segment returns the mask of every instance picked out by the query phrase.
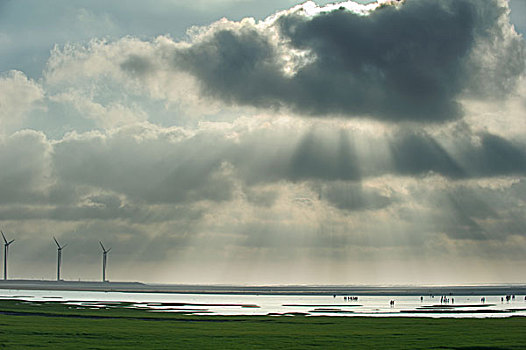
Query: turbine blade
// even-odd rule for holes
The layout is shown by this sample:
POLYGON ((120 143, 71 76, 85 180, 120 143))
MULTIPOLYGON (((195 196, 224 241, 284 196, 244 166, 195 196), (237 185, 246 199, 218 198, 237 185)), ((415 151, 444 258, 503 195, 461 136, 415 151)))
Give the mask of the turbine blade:
POLYGON ((101 241, 99 241, 101 248, 102 246, 103 251, 107 251, 106 250, 101 241))
POLYGON ((54 236, 53 235, 53 240, 54 240, 58 248, 60 249, 60 245, 54 236))
POLYGON ((15 241, 15 239, 13 239, 6 244, 9 245, 15 241))
POLYGON ((68 244, 66 244, 62 246, 61 249, 65 248, 68 244))
POLYGON ((106 253, 110 252, 112 248, 109 248, 106 252, 106 253))
POLYGON ((4 231, 0 231, 2 236, 5 243, 6 244, 7 244, 7 240, 3 232, 4 231))

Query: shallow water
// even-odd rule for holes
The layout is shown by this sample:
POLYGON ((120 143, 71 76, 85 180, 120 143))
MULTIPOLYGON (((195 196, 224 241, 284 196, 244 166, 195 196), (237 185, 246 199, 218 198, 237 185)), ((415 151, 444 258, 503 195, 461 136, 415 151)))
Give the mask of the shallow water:
POLYGON ((129 307, 145 309, 155 312, 176 312, 189 314, 238 315, 284 315, 304 314, 312 316, 352 316, 395 317, 474 318, 526 316, 526 301, 524 295, 517 295, 507 303, 504 296, 485 296, 485 303, 480 302, 483 296, 459 296, 449 297, 449 303, 441 303, 441 296, 427 296, 421 301, 419 296, 359 296, 357 301, 349 301, 343 296, 254 295, 224 294, 188 294, 154 293, 99 292, 93 291, 0 290, 0 299, 13 299, 31 301, 61 302, 76 307, 102 308, 107 307, 129 307), (394 306, 390 305, 390 300, 394 300, 394 306))

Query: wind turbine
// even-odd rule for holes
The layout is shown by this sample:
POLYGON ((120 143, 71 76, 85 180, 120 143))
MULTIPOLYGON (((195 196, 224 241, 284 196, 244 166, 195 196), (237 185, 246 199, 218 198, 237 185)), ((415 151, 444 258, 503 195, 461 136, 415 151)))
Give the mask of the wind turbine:
POLYGON ((7 280, 7 261, 8 251, 9 245, 13 243, 16 240, 12 239, 12 240, 8 242, 3 232, 1 231, 0 231, 4 241, 4 280, 7 280))
POLYGON ((102 268, 102 281, 105 282, 106 282, 106 271, 107 257, 107 253, 112 250, 110 248, 106 250, 101 241, 99 241, 101 247, 103 251, 102 268))
POLYGON ((61 259, 62 251, 63 248, 67 246, 67 244, 60 246, 59 242, 57 241, 55 237, 53 237, 54 240, 57 246, 57 281, 60 281, 61 259))

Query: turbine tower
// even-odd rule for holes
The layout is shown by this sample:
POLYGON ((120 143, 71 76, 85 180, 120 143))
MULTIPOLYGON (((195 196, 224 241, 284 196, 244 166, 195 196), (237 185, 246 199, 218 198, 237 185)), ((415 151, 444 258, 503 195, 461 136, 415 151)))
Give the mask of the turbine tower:
POLYGON ((110 248, 106 250, 101 241, 99 241, 101 247, 103 251, 102 266, 102 281, 105 282, 106 282, 106 273, 107 257, 107 253, 112 249, 110 248))
POLYGON ((9 245, 13 243, 15 241, 14 239, 8 242, 3 232, 1 231, 0 231, 4 241, 4 280, 7 280, 7 261, 8 251, 9 245))
POLYGON ((62 249, 68 245, 66 244, 62 246, 61 247, 58 241, 57 241, 55 237, 53 237, 54 240, 57 246, 57 281, 60 281, 60 279, 61 263, 62 259, 61 257, 62 253, 62 249))

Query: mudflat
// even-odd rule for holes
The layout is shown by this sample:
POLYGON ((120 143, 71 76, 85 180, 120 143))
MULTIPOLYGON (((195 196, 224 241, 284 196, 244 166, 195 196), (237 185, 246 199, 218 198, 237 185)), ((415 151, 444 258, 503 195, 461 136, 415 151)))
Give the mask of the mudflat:
POLYGON ((398 317, 383 318, 363 317, 349 317, 259 316, 234 316, 186 315, 166 313, 158 313, 122 307, 111 307, 99 309, 66 305, 52 301, 33 303, 16 300, 1 300, 0 305, 0 348, 23 349, 37 347, 43 349, 244 349, 339 349, 343 348, 364 349, 526 349, 526 318, 522 317, 474 319, 466 319, 398 317))

